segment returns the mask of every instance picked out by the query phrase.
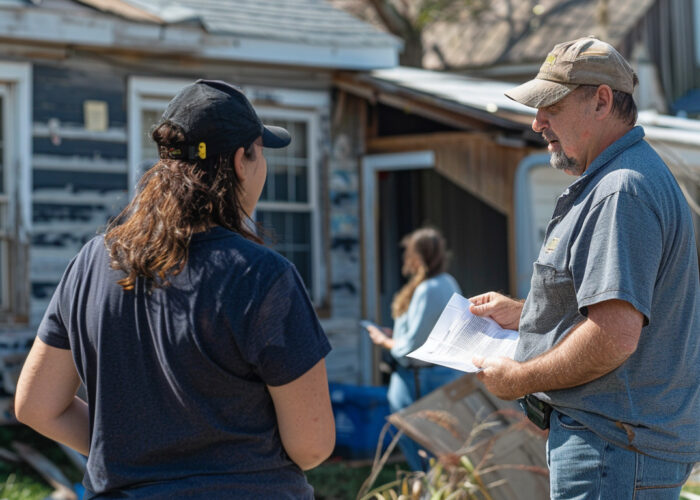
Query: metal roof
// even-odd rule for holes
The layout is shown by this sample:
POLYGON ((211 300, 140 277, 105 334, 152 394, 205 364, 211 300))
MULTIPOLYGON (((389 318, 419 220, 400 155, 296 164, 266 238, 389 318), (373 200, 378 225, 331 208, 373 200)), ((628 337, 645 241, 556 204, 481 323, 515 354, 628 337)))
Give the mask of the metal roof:
MULTIPOLYGON (((454 110, 455 106, 462 107, 464 113, 474 116, 474 109, 483 115, 484 111, 500 119, 511 120, 516 123, 532 120, 537 110, 520 104, 506 97, 503 92, 514 87, 513 83, 483 79, 442 72, 402 67, 389 69, 375 70, 370 73, 371 78, 379 82, 388 82, 400 88, 435 98, 454 110)), ((638 123, 644 126, 646 135, 649 139, 691 147, 700 150, 700 120, 661 115, 652 111, 640 111, 638 123)))
POLYGON ((83 3, 114 14, 128 17, 126 10, 130 7, 157 17, 165 24, 198 21, 208 33, 232 35, 249 38, 298 42, 336 47, 352 46, 401 48, 402 42, 397 38, 380 30, 340 9, 334 7, 324 0, 123 0, 107 2, 102 0, 77 0, 83 3))
POLYGON ((504 96, 505 91, 516 86, 512 83, 502 82, 465 76, 463 75, 404 67, 371 71, 371 78, 392 83, 401 87, 466 106, 471 108, 496 114, 500 111, 506 111, 523 115, 533 115, 533 110, 504 96))
POLYGON ((0 0, 0 39, 96 49, 113 49, 144 53, 171 54, 198 60, 235 61, 288 66, 317 67, 333 70, 367 70, 396 66, 402 41, 321 0, 31 0, 0 0))

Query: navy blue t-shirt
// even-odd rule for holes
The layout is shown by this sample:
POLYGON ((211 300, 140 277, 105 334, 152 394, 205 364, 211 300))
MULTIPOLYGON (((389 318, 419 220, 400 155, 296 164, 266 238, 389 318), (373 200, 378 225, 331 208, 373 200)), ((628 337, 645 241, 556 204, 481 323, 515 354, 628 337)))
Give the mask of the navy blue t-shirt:
POLYGON ((155 289, 139 277, 133 291, 125 291, 116 283, 124 274, 111 268, 102 235, 91 240, 70 263, 52 299, 37 334, 48 345, 72 351, 78 372, 86 387, 90 414, 90 451, 84 483, 88 490, 104 498, 313 498, 313 493, 301 470, 288 458, 281 444, 273 404, 266 386, 285 385, 305 373, 329 352, 330 347, 294 265, 278 254, 219 226, 193 236, 188 261, 182 272, 170 278, 170 286, 155 289))

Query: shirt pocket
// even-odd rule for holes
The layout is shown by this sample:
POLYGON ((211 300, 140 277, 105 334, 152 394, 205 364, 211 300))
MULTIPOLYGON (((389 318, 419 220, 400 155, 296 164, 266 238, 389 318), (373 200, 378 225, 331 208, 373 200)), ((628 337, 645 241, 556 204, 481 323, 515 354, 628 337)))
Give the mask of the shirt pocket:
POLYGON ((550 265, 534 262, 530 293, 528 300, 528 308, 521 319, 520 330, 536 333, 546 333, 555 329, 565 316, 577 309, 577 302, 572 276, 566 271, 562 271, 550 265))

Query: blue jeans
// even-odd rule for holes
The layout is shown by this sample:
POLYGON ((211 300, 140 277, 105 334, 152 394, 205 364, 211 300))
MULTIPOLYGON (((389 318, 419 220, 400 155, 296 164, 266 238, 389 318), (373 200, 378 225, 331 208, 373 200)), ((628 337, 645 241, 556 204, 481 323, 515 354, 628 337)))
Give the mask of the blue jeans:
POLYGON ((581 500, 597 499, 602 500, 677 500, 682 487, 692 470, 693 463, 679 463, 658 459, 614 445, 598 436, 575 420, 553 409, 550 420, 550 431, 547 444, 547 460, 550 471, 550 493, 552 499, 581 500))
MULTIPOLYGON (((417 399, 414 370, 399 366, 391 376, 387 397, 392 414, 410 405, 420 398, 465 374, 449 368, 436 365, 419 369, 418 372, 420 391, 417 399)), ((398 443, 411 470, 426 470, 428 464, 419 455, 418 450, 422 447, 406 436, 402 436, 398 443)))

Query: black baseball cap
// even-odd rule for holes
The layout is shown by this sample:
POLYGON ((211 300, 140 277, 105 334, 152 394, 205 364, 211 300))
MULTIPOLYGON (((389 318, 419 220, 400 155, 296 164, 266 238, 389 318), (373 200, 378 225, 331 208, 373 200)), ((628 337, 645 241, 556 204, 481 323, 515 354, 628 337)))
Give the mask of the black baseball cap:
POLYGON ((185 142, 182 148, 170 148, 169 158, 202 159, 213 155, 234 151, 240 147, 248 148, 258 137, 262 137, 263 147, 280 148, 287 146, 292 140, 286 128, 272 126, 265 126, 259 118, 252 105, 239 88, 222 81, 201 79, 183 88, 169 103, 160 122, 169 122, 180 127, 185 134, 185 142))

